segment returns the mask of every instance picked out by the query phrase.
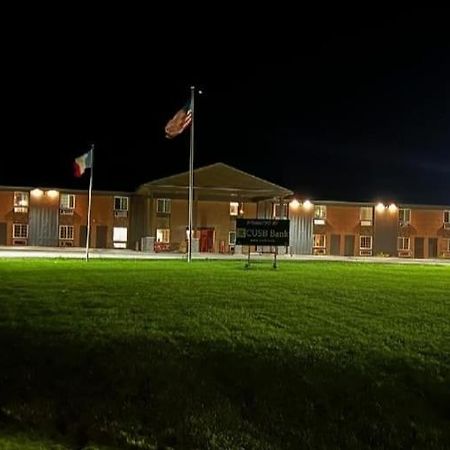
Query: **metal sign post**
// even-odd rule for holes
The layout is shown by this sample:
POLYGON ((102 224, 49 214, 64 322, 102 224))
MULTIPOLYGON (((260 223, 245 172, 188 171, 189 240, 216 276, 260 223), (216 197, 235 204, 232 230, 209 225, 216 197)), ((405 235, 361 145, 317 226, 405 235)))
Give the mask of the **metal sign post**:
POLYGON ((255 245, 275 247, 273 263, 273 268, 277 269, 277 260, 278 246, 289 246, 289 227, 290 223, 289 220, 259 219, 236 219, 236 245, 248 245, 248 256, 246 268, 250 268, 250 246, 255 245))

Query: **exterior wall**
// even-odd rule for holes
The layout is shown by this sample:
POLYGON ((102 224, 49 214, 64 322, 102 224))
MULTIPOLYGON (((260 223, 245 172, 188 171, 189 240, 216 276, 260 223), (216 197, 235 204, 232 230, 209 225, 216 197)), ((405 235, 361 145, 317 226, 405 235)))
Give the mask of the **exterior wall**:
MULTIPOLYGON (((314 254, 312 234, 323 234, 326 238, 325 254, 344 254, 361 255, 360 236, 372 236, 372 254, 376 256, 382 253, 391 256, 431 258, 430 245, 436 245, 437 257, 450 258, 449 242, 450 230, 444 228, 444 208, 422 207, 418 206, 404 207, 411 210, 410 224, 399 224, 399 213, 397 208, 386 208, 381 212, 373 205, 373 220, 371 226, 361 226, 360 209, 363 204, 335 204, 326 202, 326 216, 324 224, 313 224, 314 208, 288 208, 291 221, 291 254, 314 254), (398 251, 398 237, 409 237, 411 246, 408 251, 398 251), (417 252, 416 244, 424 250, 417 252), (348 242, 353 248, 349 253, 348 242)), ((138 249, 142 236, 156 237, 157 228, 166 228, 170 230, 170 244, 163 249, 186 252, 186 232, 188 220, 188 199, 172 198, 170 214, 156 213, 157 197, 109 192, 93 194, 92 213, 91 247, 96 247, 100 236, 98 227, 106 227, 105 248, 113 248, 113 227, 126 227, 128 231, 127 248, 138 249), (128 213, 120 217, 114 210, 114 195, 128 197, 128 213)), ((68 243, 74 246, 84 246, 83 235, 87 221, 88 195, 84 192, 80 193, 62 190, 51 195, 47 189, 41 196, 33 195, 28 189, 12 188, 0 189, 0 232, 4 233, 6 227, 6 246, 13 245, 13 224, 29 224, 33 211, 40 208, 56 211, 59 232, 59 225, 72 225, 74 229, 73 241, 68 243), (23 214, 14 212, 14 191, 29 192, 29 210, 23 214), (60 209, 60 196, 65 193, 75 195, 75 209, 68 214, 63 214, 60 209)), ((236 230, 236 216, 230 216, 230 201, 198 200, 194 201, 194 229, 199 237, 202 229, 214 229, 212 252, 230 252, 234 247, 229 245, 229 232, 236 230)), ((241 205, 244 211, 240 217, 251 218, 264 218, 273 217, 273 201, 246 202, 241 205)), ((59 246, 67 243, 57 239, 59 246)), ((30 226, 27 244, 30 245, 30 226)), ((246 247, 238 250, 246 252, 246 247)))
MULTIPOLYGON (((82 246, 81 239, 81 227, 86 225, 87 221, 87 195, 75 194, 75 207, 72 215, 66 214, 65 215, 61 214, 59 216, 59 225, 70 225, 74 226, 74 235, 73 246, 76 247, 82 246)), ((64 190, 60 193, 64 194, 64 190)), ((91 238, 91 243, 94 242, 91 238)))
POLYGON ((141 195, 133 195, 129 201, 129 217, 128 240, 128 247, 132 249, 141 249, 141 238, 147 236, 146 228, 148 223, 146 206, 147 198, 141 195))
POLYGON ((398 209, 383 208, 385 210, 379 210, 375 207, 374 218, 374 254, 376 255, 397 256, 398 252, 399 222, 398 209))
MULTIPOLYGON (((14 223, 13 202, 13 191, 0 191, 0 223, 6 223, 6 245, 12 245, 12 233, 13 235, 12 224, 14 223)), ((21 218, 21 222, 28 222, 28 214, 22 214, 19 216, 26 216, 21 218)))
POLYGON ((444 210, 436 209, 417 209, 411 208, 411 217, 410 224, 400 227, 399 236, 410 237, 411 256, 415 256, 415 237, 422 238, 424 239, 424 258, 430 258, 429 245, 430 239, 437 239, 438 257, 450 257, 447 245, 447 239, 450 239, 450 229, 444 229, 443 223, 444 217, 444 210))
POLYGON ((313 250, 313 209, 306 209, 301 205, 296 208, 289 207, 290 231, 290 244, 289 252, 292 254, 304 254, 311 255, 313 250))
POLYGON ((185 200, 172 200, 171 212, 170 219, 170 237, 171 241, 177 246, 180 251, 186 251, 186 229, 188 225, 188 202, 185 200))
POLYGON ((326 254, 331 254, 331 236, 334 235, 339 236, 340 241, 339 246, 339 255, 344 255, 345 251, 345 236, 354 236, 353 255, 359 256, 360 252, 359 245, 359 239, 361 235, 373 236, 373 227, 360 227, 360 206, 340 206, 326 205, 326 214, 325 225, 314 225, 314 234, 325 234, 326 238, 326 254))
MULTIPOLYGON (((28 224, 29 218, 29 206, 27 212, 14 212, 14 193, 16 190, 11 189, 11 191, 0 191, 0 222, 6 224, 6 245, 10 246, 13 245, 13 224, 28 224)), ((18 192, 27 192, 29 191, 23 190, 17 190, 18 192)))
MULTIPOLYGON (((96 247, 99 239, 97 226, 107 226, 106 243, 106 248, 113 248, 113 227, 127 227, 129 234, 129 217, 115 217, 114 210, 114 195, 106 195, 96 194, 92 196, 91 232, 90 243, 91 247, 96 247)), ((72 215, 67 215, 59 214, 59 225, 74 225, 74 235, 73 246, 84 246, 86 242, 82 242, 82 229, 87 225, 88 203, 88 194, 75 194, 75 208, 72 215)), ((128 238, 129 247, 132 245, 128 238)), ((129 211, 130 209, 130 199, 129 201, 129 211)))
MULTIPOLYGON (((75 195, 75 208, 67 214, 62 214, 60 208, 60 195, 66 193, 64 190, 60 191, 55 191, 54 195, 48 195, 49 190, 44 190, 42 195, 38 196, 27 190, 20 190, 20 192, 29 192, 29 205, 27 213, 18 213, 14 212, 14 188, 10 191, 4 190, 0 191, 0 223, 6 223, 6 241, 8 246, 13 245, 13 224, 19 223, 30 224, 30 213, 39 209, 50 209, 54 210, 57 216, 58 234, 56 241, 59 245, 70 245, 76 247, 84 245, 81 235, 82 228, 86 226, 87 221, 88 203, 88 195, 70 192, 66 192, 75 195), (67 240, 63 241, 59 240, 59 225, 72 225, 74 228, 73 240, 67 240)), ((114 208, 114 194, 107 194, 93 194, 92 203, 92 209, 91 246, 95 248, 97 239, 97 226, 102 225, 107 227, 106 248, 113 248, 113 226, 129 228, 129 217, 115 217, 114 208)), ((29 238, 30 236, 30 225, 29 227, 29 238)))
MULTIPOLYGON (((213 252, 223 252, 227 253, 231 251, 229 243, 229 232, 236 229, 235 216, 230 216, 230 201, 212 201, 196 200, 194 203, 193 225, 194 231, 198 237, 201 229, 209 228, 214 230, 214 235, 213 252)), ((185 252, 187 247, 186 240, 187 237, 186 232, 188 224, 188 201, 183 199, 171 199, 171 209, 170 214, 156 213, 157 202, 157 198, 151 200, 151 209, 148 213, 154 226, 151 231, 151 236, 155 237, 157 229, 161 228, 170 229, 170 241, 169 250, 175 251, 185 252)), ((248 202, 241 205, 245 213, 240 217, 256 217, 257 204, 248 202)))

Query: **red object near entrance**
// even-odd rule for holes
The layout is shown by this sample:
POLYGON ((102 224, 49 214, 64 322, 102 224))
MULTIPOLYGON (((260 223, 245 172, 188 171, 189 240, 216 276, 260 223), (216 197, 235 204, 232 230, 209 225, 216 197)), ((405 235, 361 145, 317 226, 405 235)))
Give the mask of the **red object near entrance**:
POLYGON ((213 252, 214 250, 214 238, 215 232, 214 228, 199 228, 198 230, 199 242, 199 251, 202 252, 213 252))

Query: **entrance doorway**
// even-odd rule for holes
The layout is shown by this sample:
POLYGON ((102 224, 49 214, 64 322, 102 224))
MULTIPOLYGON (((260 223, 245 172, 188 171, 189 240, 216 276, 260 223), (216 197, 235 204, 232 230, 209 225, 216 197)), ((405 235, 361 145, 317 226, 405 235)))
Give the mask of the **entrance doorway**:
POLYGON ((214 228, 199 228, 198 230, 199 244, 199 251, 202 252, 213 252, 214 250, 214 242, 215 232, 214 228))

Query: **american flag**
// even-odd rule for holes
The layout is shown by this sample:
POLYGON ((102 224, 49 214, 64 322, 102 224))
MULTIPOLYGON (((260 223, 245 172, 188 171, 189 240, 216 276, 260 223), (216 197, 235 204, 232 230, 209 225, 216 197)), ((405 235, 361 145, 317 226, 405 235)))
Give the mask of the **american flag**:
POLYGON ((188 128, 192 121, 192 114, 190 102, 178 111, 169 121, 165 127, 165 134, 166 138, 170 139, 174 138, 180 134, 187 128, 188 128))

